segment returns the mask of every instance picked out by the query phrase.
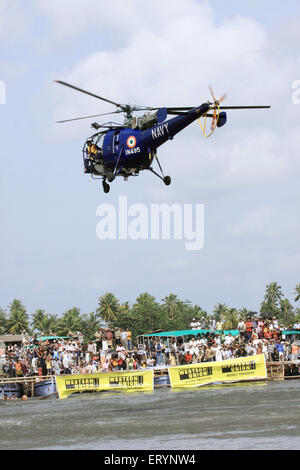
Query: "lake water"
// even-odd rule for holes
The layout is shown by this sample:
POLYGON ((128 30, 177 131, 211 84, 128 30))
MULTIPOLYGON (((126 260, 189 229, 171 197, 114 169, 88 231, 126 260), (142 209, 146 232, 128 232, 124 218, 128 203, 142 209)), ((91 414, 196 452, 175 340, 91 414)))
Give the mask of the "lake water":
POLYGON ((0 402, 0 449, 13 450, 18 449, 81 450, 152 450, 207 450, 211 449, 226 450, 276 450, 300 450, 300 380, 287 380, 283 382, 219 385, 194 389, 175 391, 166 389, 148 393, 130 394, 96 393, 71 396, 63 401, 53 397, 43 400, 38 398, 30 399, 26 402, 0 402))

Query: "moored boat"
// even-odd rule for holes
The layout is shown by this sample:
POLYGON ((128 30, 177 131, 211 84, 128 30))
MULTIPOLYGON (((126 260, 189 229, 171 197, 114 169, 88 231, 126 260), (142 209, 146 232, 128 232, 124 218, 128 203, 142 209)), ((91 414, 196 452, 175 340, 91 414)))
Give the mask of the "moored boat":
POLYGON ((35 383, 34 386, 34 397, 40 397, 49 396, 54 394, 57 392, 55 379, 53 378, 52 378, 48 380, 43 380, 35 383))
POLYGON ((154 376, 154 387, 161 386, 170 386, 170 379, 168 375, 160 375, 158 376, 154 376))
POLYGON ((155 367, 154 370, 154 388, 156 388, 170 386, 170 379, 167 367, 163 366, 159 366, 161 367, 155 367))
POLYGON ((8 398, 12 398, 13 394, 14 395, 18 398, 20 398, 22 395, 22 385, 19 383, 9 382, 11 383, 0 383, 0 399, 4 399, 4 395, 7 395, 8 398))

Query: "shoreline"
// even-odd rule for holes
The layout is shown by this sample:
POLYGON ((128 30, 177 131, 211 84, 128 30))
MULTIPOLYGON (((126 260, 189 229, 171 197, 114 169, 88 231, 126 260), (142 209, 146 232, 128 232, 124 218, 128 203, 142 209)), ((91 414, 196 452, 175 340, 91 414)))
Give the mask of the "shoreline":
MULTIPOLYGON (((12 378, 0 378, 0 390, 1 396, 0 401, 5 401, 4 394, 10 395, 17 394, 16 399, 21 401, 24 394, 30 399, 33 398, 46 399, 50 397, 58 396, 56 385, 56 375, 50 375, 48 376, 14 377, 12 378), (47 390, 41 395, 35 395, 35 386, 47 387, 47 390), (11 389, 14 384, 17 389, 11 389)), ((299 367, 300 361, 294 362, 290 361, 274 362, 266 361, 267 377, 262 379, 252 378, 245 380, 238 380, 227 382, 220 382, 228 385, 235 383, 251 383, 264 381, 265 382, 284 381, 288 379, 300 379, 300 373, 293 375, 288 375, 288 369, 294 366, 299 367)), ((153 387, 153 391, 165 388, 172 389, 169 379, 169 375, 168 368, 172 369, 172 366, 160 366, 134 371, 135 372, 141 372, 147 370, 153 370, 154 374, 154 381, 157 380, 153 387)), ((97 374, 105 376, 109 373, 101 371, 97 374)), ((80 393, 97 393, 97 390, 88 392, 88 390, 80 393)), ((120 374, 131 371, 112 371, 120 374)), ((71 374, 68 377, 76 378, 76 374, 71 374)), ((208 363, 198 363, 193 365, 203 365, 208 363)), ((88 377, 92 374, 79 374, 88 377)), ((11 401, 15 400, 10 397, 6 400, 11 401)), ((214 385, 213 382, 207 385, 214 385)), ((64 373, 62 377, 67 377, 64 373)), ((208 384, 204 384, 199 388, 208 384)))

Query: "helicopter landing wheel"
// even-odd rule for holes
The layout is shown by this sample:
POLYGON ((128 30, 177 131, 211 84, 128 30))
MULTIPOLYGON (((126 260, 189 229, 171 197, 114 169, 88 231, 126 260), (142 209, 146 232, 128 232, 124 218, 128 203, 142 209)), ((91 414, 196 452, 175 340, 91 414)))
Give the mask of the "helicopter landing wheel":
POLYGON ((106 194, 110 192, 110 185, 104 181, 103 182, 103 189, 105 194, 106 192, 106 194))
POLYGON ((170 176, 166 176, 166 178, 165 176, 163 180, 165 184, 167 186, 169 186, 171 183, 171 178, 170 176))

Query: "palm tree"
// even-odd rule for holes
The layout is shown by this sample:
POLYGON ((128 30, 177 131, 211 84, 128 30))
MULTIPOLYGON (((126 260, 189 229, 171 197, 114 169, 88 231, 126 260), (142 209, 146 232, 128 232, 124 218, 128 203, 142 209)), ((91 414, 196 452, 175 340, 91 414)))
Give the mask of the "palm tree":
POLYGON ((294 320, 294 309, 288 299, 284 299, 280 301, 281 312, 281 316, 284 324, 287 326, 294 320))
POLYGON ((41 326, 46 317, 45 311, 41 309, 37 309, 34 313, 32 317, 31 326, 33 331, 38 330, 36 331, 42 332, 42 326, 41 326))
POLYGON ((238 324, 238 313, 237 309, 233 308, 229 309, 228 309, 225 316, 225 320, 223 328, 225 330, 229 330, 236 329, 238 324))
POLYGON ((48 315, 46 315, 42 320, 39 325, 39 330, 44 336, 48 336, 50 335, 51 327, 51 321, 48 315))
POLYGON ((176 324, 172 323, 168 329, 175 330, 184 330, 190 328, 190 324, 195 317, 199 319, 203 317, 208 319, 208 315, 206 311, 204 311, 201 307, 197 305, 193 306, 190 301, 186 299, 185 301, 179 301, 179 306, 177 315, 176 320, 176 324))
POLYGON ((118 299, 111 293, 106 293, 106 294, 99 298, 98 305, 98 307, 96 311, 98 317, 99 317, 103 320, 108 324, 109 324, 114 320, 118 313, 120 306, 118 299))
POLYGON ((120 305, 118 314, 121 315, 127 316, 130 315, 130 305, 128 301, 125 302, 120 305))
POLYGON ((199 306, 198 305, 194 305, 196 306, 191 307, 191 313, 193 314, 193 318, 200 318, 205 317, 203 318, 209 319, 209 317, 208 313, 199 306))
POLYGON ((58 315, 54 314, 49 314, 51 315, 48 315, 50 326, 50 332, 51 330, 54 334, 55 336, 55 333, 57 326, 58 319, 58 315))
POLYGON ((281 290, 281 286, 278 285, 277 282, 271 282, 270 284, 266 286, 266 291, 264 299, 264 307, 269 309, 271 313, 275 315, 278 313, 279 305, 280 301, 283 296, 283 294, 281 290))
POLYGON ((300 299, 300 283, 298 284, 297 284, 295 288, 294 293, 296 295, 295 300, 295 302, 298 302, 300 299))
POLYGON ((24 330, 29 332, 29 319, 27 314, 26 309, 22 304, 20 300, 14 299, 12 303, 9 306, 9 317, 7 321, 7 325, 6 326, 9 333, 14 334, 21 334, 24 330))
POLYGON ((170 319, 174 319, 178 312, 180 304, 180 302, 177 296, 178 295, 171 294, 170 295, 161 300, 163 301, 162 307, 166 310, 168 314, 170 319))
POLYGON ((213 311, 216 321, 220 321, 220 320, 224 321, 227 313, 228 311, 228 306, 225 304, 220 304, 220 303, 216 306, 215 306, 213 311))
POLYGON ((65 312, 65 313, 62 318, 59 319, 57 323, 57 333, 62 336, 68 336, 71 334, 69 333, 74 333, 77 331, 81 331, 82 327, 82 319, 80 315, 80 309, 73 307, 73 308, 65 312))
POLYGON ((7 318, 7 313, 1 307, 0 310, 0 334, 5 334, 6 330, 7 318))
POLYGON ((99 319, 95 313, 91 312, 92 313, 83 315, 82 322, 82 327, 83 333, 85 337, 87 340, 91 340, 95 338, 95 334, 98 329, 100 325, 100 323, 99 319))
POLYGON ((162 308, 156 301, 154 297, 147 293, 141 293, 132 307, 132 314, 135 321, 135 331, 139 334, 156 330, 160 328, 164 328, 164 322, 165 312, 162 308))
POLYGON ((123 303, 120 306, 116 315, 110 324, 113 328, 114 327, 125 329, 129 328, 132 332, 135 331, 135 318, 130 305, 127 301, 123 303))
POLYGON ((239 319, 245 321, 246 321, 249 316, 251 315, 251 311, 244 307, 243 309, 242 307, 242 309, 238 311, 239 319))

